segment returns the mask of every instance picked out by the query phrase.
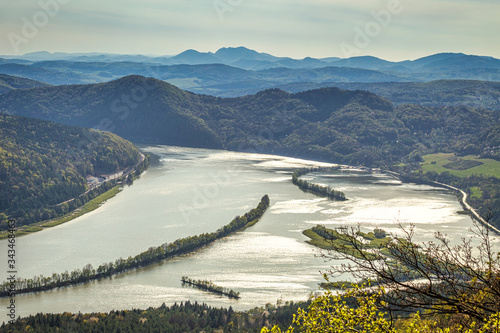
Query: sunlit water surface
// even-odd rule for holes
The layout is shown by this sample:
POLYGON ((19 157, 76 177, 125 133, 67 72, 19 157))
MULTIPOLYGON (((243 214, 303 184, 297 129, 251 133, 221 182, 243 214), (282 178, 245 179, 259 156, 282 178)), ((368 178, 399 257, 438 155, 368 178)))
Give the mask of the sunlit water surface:
MULTIPOLYGON (((194 253, 163 262, 156 265, 85 285, 55 290, 43 293, 15 296, 17 314, 23 316, 40 312, 105 312, 116 309, 147 308, 189 300, 208 303, 213 306, 231 306, 236 309, 247 309, 282 300, 305 300, 323 279, 321 273, 340 262, 326 261, 319 256, 320 252, 306 243, 302 231, 320 223, 333 228, 341 226, 360 226, 369 230, 379 227, 391 232, 399 232, 396 223, 414 224, 417 240, 430 240, 437 231, 448 234, 454 240, 467 235, 472 224, 470 218, 456 213, 461 209, 455 195, 449 191, 424 185, 404 184, 390 176, 351 169, 328 174, 314 172, 303 177, 310 181, 329 185, 345 193, 349 200, 345 202, 333 202, 301 191, 291 183, 291 173, 295 168, 307 166, 323 166, 327 164, 277 156, 162 146, 147 146, 142 149, 159 157, 134 185, 126 188, 103 206, 93 212, 60 226, 17 239, 17 276, 28 277, 70 271, 90 263, 94 266, 123 257, 133 256, 151 247, 183 237, 214 231, 256 206, 263 195, 269 194, 272 206, 255 226, 234 234, 194 253), (233 300, 181 285, 180 278, 184 275, 197 279, 207 279, 241 293, 241 299, 233 300)), ((7 241, 0 241, 0 253, 7 253, 7 241)), ((0 299, 0 308, 5 309, 10 299, 0 299)), ((6 280, 6 270, 2 268, 1 279, 6 280)))

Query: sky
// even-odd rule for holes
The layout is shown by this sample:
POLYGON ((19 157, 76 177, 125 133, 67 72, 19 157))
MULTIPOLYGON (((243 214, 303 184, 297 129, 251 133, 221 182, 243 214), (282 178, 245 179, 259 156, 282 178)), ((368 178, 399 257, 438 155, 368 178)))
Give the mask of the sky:
POLYGON ((139 0, 0 0, 0 55, 18 55, 39 51, 81 53, 97 52, 106 53, 158 55, 174 55, 188 49, 216 52, 219 48, 241 46, 278 56, 286 56, 298 59, 305 58, 344 57, 370 55, 392 61, 411 60, 441 52, 458 52, 500 58, 500 1, 492 0, 139 0))

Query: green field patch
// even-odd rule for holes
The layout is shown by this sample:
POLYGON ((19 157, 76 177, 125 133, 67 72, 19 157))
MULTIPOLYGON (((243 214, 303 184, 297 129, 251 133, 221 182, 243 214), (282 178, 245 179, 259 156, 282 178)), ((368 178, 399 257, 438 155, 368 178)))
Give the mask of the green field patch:
POLYGON ((471 197, 474 197, 480 199, 482 198, 483 192, 479 187, 475 186, 470 188, 471 193, 471 197))
POLYGON ((423 172, 429 172, 431 171, 441 173, 446 171, 452 174, 460 177, 464 177, 472 175, 476 175, 491 176, 500 178, 500 162, 492 159, 479 159, 472 155, 463 156, 459 158, 452 153, 439 153, 435 154, 429 154, 423 156, 424 161, 421 165, 423 172))

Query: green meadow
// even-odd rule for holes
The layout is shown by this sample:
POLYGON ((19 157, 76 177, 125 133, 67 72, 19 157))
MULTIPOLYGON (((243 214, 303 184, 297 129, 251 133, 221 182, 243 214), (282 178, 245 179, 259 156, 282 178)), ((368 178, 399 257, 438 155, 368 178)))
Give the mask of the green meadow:
POLYGON ((436 154, 429 154, 423 156, 424 161, 421 166, 423 171, 426 172, 433 171, 439 173, 447 171, 452 174, 461 177, 465 177, 471 175, 476 175, 491 176, 500 178, 500 162, 492 159, 479 159, 472 155, 457 157, 452 153, 438 153, 436 154))

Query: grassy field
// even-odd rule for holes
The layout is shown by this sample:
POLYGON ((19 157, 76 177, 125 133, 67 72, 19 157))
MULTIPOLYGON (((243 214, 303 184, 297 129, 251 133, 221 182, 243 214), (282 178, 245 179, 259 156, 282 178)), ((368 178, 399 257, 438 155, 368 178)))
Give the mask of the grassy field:
POLYGON ((439 153, 437 154, 423 155, 424 161, 422 164, 422 168, 424 172, 432 171, 440 173, 447 171, 454 175, 461 177, 465 177, 471 175, 476 175, 491 176, 500 178, 500 162, 492 159, 478 159, 471 155, 459 157, 460 160, 481 162, 483 164, 463 170, 454 170, 444 166, 450 164, 454 157, 454 153, 439 153))
POLYGON ((471 192, 471 197, 482 198, 482 194, 483 192, 479 187, 475 186, 470 188, 471 192))
MULTIPOLYGON (((31 233, 43 230, 44 228, 53 227, 69 221, 81 216, 96 209, 100 207, 104 202, 113 197, 121 191, 121 189, 119 186, 115 186, 115 187, 100 195, 87 203, 82 207, 62 217, 52 220, 46 221, 42 221, 25 227, 21 227, 16 233, 16 237, 22 236, 31 233)), ((3 230, 0 234, 0 239, 4 239, 8 237, 8 232, 3 230)))

